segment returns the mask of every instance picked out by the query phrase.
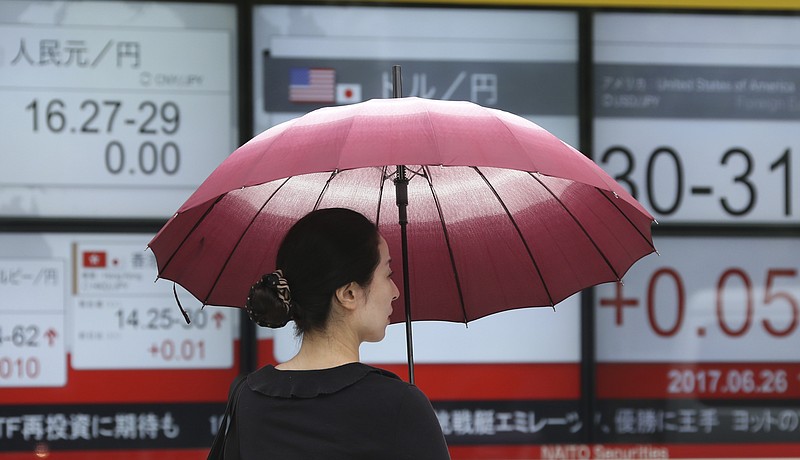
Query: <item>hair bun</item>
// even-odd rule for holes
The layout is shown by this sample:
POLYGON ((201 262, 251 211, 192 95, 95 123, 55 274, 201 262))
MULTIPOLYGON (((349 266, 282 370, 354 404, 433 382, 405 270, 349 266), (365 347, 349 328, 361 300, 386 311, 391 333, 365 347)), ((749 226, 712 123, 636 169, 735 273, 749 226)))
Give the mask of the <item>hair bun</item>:
POLYGON ((251 320, 262 327, 277 328, 285 326, 292 318, 292 306, 291 295, 288 284, 281 270, 263 276, 259 281, 252 285, 245 306, 247 312, 251 320))

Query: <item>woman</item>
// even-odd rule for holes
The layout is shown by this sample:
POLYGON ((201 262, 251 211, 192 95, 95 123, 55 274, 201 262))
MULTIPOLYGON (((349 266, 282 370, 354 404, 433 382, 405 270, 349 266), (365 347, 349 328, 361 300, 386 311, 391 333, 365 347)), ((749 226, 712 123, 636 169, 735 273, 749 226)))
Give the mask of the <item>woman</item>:
POLYGON ((303 342, 296 356, 276 366, 266 366, 248 376, 239 397, 229 442, 238 443, 240 459, 449 459, 448 450, 436 416, 428 399, 420 390, 389 372, 359 363, 360 343, 382 341, 392 310, 392 303, 400 294, 392 278, 391 261, 387 244, 370 220, 355 211, 337 208, 313 211, 301 219, 289 230, 278 251, 275 272, 267 275, 252 287, 246 308, 252 320, 263 326, 281 327, 292 319, 303 342))

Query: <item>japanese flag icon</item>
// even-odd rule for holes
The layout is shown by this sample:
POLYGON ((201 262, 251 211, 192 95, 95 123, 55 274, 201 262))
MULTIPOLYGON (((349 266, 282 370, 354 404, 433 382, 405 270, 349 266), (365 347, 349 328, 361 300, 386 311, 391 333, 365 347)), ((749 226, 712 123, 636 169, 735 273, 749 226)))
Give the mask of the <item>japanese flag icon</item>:
POLYGON ((336 84, 336 104, 346 104, 362 102, 361 84, 349 83, 336 84))

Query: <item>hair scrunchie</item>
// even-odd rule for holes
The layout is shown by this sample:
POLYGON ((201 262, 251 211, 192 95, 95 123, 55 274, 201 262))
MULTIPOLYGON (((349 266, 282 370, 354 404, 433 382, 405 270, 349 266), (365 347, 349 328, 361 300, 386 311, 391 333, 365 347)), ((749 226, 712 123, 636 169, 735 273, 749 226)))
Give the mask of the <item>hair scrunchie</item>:
POLYGON ((288 283, 283 274, 283 270, 276 270, 276 271, 265 275, 256 283, 251 287, 250 292, 245 305, 245 308, 251 320, 257 323, 258 325, 273 328, 283 327, 288 321, 292 319, 292 311, 291 292, 288 283), (260 318, 253 312, 252 302, 256 288, 267 289, 271 289, 282 303, 285 310, 286 321, 281 324, 272 323, 260 318))

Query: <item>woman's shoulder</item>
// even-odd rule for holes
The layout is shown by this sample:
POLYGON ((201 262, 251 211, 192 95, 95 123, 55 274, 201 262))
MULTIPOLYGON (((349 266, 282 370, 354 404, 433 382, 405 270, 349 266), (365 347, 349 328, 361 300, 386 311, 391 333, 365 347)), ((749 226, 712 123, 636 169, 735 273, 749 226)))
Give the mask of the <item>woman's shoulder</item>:
MULTIPOLYGON (((390 372, 381 370, 370 377, 380 389, 369 398, 370 410, 376 412, 385 418, 391 438, 392 451, 397 456, 392 458, 436 459, 438 460, 450 458, 438 418, 429 399, 418 387, 402 380, 390 372)), ((380 416, 373 416, 371 420, 379 420, 380 416)))
POLYGON ((394 382, 390 384, 411 385, 404 381, 396 374, 390 371, 384 369, 361 363, 358 363, 361 367, 380 380, 384 380, 387 382, 394 382))
POLYGON ((422 405, 429 409, 430 402, 426 395, 416 386, 403 380, 395 374, 389 371, 371 366, 367 366, 373 371, 363 379, 363 386, 358 390, 363 390, 370 386, 378 393, 386 397, 386 401, 394 401, 396 403, 413 406, 418 405, 422 405))
POLYGON ((361 364, 367 373, 364 379, 365 383, 373 384, 386 389, 401 392, 406 391, 411 388, 417 388, 411 384, 403 380, 397 375, 390 371, 376 367, 364 364, 361 364))

